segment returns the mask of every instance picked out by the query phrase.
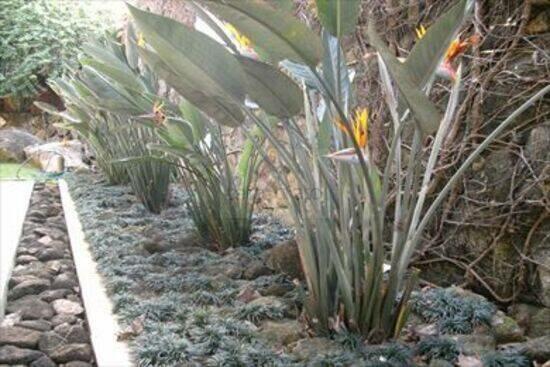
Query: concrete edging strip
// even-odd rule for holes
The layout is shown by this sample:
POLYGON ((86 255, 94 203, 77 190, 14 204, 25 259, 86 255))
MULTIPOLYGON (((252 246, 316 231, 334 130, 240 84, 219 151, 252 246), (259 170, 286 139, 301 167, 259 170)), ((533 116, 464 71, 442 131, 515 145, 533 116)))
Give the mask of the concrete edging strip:
POLYGON ((15 263, 16 254, 29 205, 33 190, 34 185, 34 181, 7 181, 0 181, 0 321, 3 319, 5 310, 9 280, 15 263))
POLYGON ((69 192, 67 183, 63 180, 59 180, 59 186, 64 213, 70 240, 70 244, 77 273, 80 284, 81 292, 89 326, 92 345, 96 356, 96 362, 99 367, 119 367, 134 366, 127 343, 117 340, 117 336, 121 329, 112 311, 113 305, 107 294, 102 277, 97 271, 97 267, 84 234, 75 205, 69 192))

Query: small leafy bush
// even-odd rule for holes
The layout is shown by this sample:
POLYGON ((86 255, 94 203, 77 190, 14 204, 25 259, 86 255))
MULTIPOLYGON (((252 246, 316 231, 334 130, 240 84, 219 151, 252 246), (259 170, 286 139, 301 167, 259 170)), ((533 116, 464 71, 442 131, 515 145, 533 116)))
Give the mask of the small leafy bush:
POLYGON ((429 337, 420 341, 417 345, 416 349, 417 355, 423 356, 428 362, 434 359, 440 359, 445 360, 449 362, 454 362, 458 357, 459 353, 459 349, 457 343, 453 339, 446 337, 429 337))
POLYGON ((467 295, 459 293, 454 288, 448 289, 431 289, 427 291, 413 294, 411 306, 413 311, 419 315, 426 321, 431 322, 435 322, 442 333, 461 334, 467 334, 472 332, 475 326, 482 325, 488 325, 492 317, 496 310, 494 305, 480 297, 467 295))
POLYGON ((529 359, 525 356, 517 353, 503 352, 498 351, 484 354, 481 359, 484 367, 527 367, 531 366, 529 359))
POLYGON ((84 41, 97 35, 103 30, 105 22, 99 22, 100 18, 88 13, 79 2, 53 0, 3 0, 1 5, 0 20, 0 74, 0 96, 9 96, 17 98, 32 96, 45 87, 47 79, 58 77, 64 72, 68 70, 68 66, 76 63, 77 57, 84 41))

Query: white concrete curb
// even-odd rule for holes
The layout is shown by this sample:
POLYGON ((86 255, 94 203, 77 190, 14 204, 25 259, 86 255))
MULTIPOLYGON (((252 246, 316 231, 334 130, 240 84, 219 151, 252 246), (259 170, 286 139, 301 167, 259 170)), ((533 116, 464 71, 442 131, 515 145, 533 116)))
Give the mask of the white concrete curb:
POLYGON ((0 181, 0 321, 3 319, 7 297, 8 283, 14 266, 16 253, 22 231, 23 224, 25 219, 34 185, 34 181, 0 181))
POLYGON ((127 343, 117 340, 117 335, 120 331, 120 327, 112 311, 113 306, 108 296, 101 276, 97 271, 90 247, 86 241, 74 202, 70 195, 67 184, 64 180, 59 180, 59 187, 72 251, 80 286, 91 336, 91 340, 96 358, 96 362, 99 367, 119 367, 134 366, 127 343))

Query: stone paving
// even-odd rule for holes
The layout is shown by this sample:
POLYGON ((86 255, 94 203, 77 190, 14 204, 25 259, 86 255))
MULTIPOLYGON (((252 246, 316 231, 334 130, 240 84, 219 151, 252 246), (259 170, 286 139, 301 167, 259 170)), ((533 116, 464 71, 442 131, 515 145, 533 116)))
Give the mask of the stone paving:
POLYGON ((79 294, 79 284, 70 250, 67 232, 57 185, 36 184, 25 221, 12 275, 8 284, 8 297, 5 316, 0 327, 0 367, 9 366, 52 367, 58 366, 73 367, 88 367, 95 366, 83 304, 79 294))

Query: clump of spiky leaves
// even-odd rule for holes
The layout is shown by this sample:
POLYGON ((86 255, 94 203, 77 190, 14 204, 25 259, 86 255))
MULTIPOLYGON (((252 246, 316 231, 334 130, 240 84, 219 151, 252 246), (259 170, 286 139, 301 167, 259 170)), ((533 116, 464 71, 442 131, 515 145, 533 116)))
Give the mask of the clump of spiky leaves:
POLYGON ((139 365, 144 367, 163 366, 172 366, 179 365, 183 362, 191 360, 192 356, 190 349, 191 346, 188 340, 183 336, 174 332, 168 328, 156 328, 140 335, 136 338, 135 343, 139 365))
POLYGON ((224 141, 222 128, 218 124, 213 122, 185 100, 180 106, 181 117, 169 117, 163 127, 158 127, 158 135, 163 139, 164 145, 154 145, 155 149, 172 155, 179 161, 181 178, 189 191, 188 209, 192 219, 200 235, 212 241, 221 249, 244 244, 248 241, 251 230, 251 223, 255 200, 253 193, 259 166, 258 155, 251 142, 246 143, 236 165, 232 157, 236 152, 230 153, 224 141))
POLYGON ((525 356, 519 353, 507 352, 495 351, 497 352, 490 352, 483 355, 481 359, 484 367, 527 367, 531 366, 530 360, 525 356))
POLYGON ((421 356, 425 358, 428 362, 434 359, 439 359, 444 360, 450 362, 454 362, 458 358, 459 352, 459 348, 455 340, 448 337, 429 337, 422 340, 417 344, 416 349, 416 354, 421 356))
POLYGON ((358 362, 358 355, 348 352, 339 353, 333 354, 324 354, 323 351, 319 351, 319 354, 315 356, 308 362, 308 366, 317 367, 343 367, 353 365, 353 362, 358 362))
POLYGON ((263 320, 269 319, 274 320, 283 319, 285 312, 285 307, 277 303, 275 304, 258 304, 250 303, 238 308, 234 316, 239 319, 244 320, 250 321, 254 323, 258 323, 263 320))
POLYGON ((467 334, 472 332, 475 326, 482 325, 488 325, 492 317, 496 310, 495 306, 480 296, 469 295, 452 288, 447 289, 430 289, 426 291, 413 294, 411 305, 413 311, 419 315, 426 321, 436 323, 440 332, 458 334, 467 334))
POLYGON ((377 346, 371 345, 365 346, 362 352, 366 360, 366 365, 370 366, 391 367, 403 367, 411 365, 412 351, 407 346, 397 343, 388 343, 377 346))
POLYGON ((84 46, 84 55, 80 60, 82 67, 69 73, 62 78, 50 82, 51 87, 63 98, 67 111, 59 112, 54 107, 41 103, 37 103, 38 107, 49 113, 62 117, 64 121, 63 127, 75 130, 91 147, 94 152, 98 166, 112 183, 124 183, 129 182, 136 195, 149 211, 157 213, 163 209, 168 198, 168 190, 171 172, 171 165, 147 149, 147 144, 159 141, 150 127, 134 122, 135 117, 153 112, 161 99, 155 95, 158 87, 157 79, 147 67, 138 65, 133 27, 129 27, 127 34, 127 39, 122 42, 114 35, 106 35, 104 39, 84 46))

